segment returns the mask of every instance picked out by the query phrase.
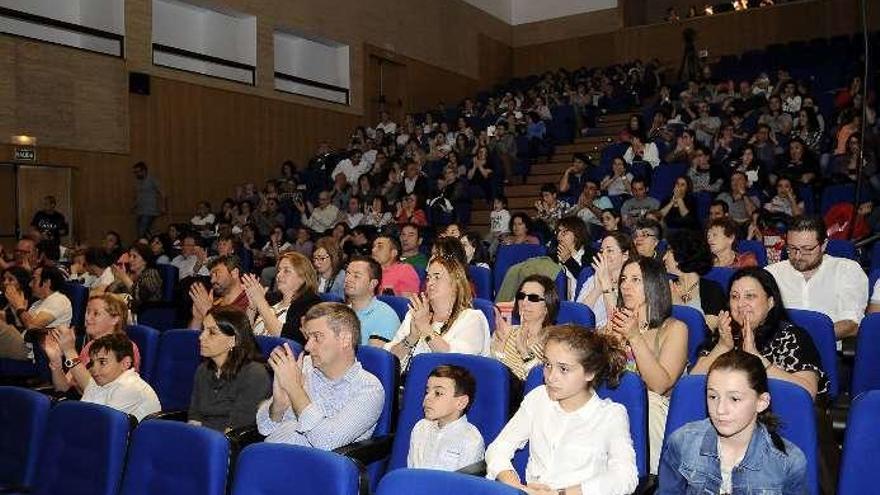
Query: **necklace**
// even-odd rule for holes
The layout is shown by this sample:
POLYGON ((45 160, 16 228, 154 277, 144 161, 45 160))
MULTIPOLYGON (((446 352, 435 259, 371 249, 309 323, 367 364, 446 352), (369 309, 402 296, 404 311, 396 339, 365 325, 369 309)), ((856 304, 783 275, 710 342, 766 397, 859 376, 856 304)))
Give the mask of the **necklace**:
POLYGON ((685 290, 681 290, 681 281, 678 279, 675 283, 676 286, 679 287, 679 291, 680 297, 683 303, 686 304, 691 301, 693 297, 692 293, 699 284, 699 277, 696 282, 693 283, 690 287, 685 290))

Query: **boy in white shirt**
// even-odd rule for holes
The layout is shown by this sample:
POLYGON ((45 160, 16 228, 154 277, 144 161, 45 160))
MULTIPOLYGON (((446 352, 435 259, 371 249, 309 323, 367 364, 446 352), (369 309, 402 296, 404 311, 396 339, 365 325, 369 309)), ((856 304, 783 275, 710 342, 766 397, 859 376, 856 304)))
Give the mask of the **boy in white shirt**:
POLYGON ((509 226, 511 218, 510 212, 507 208, 507 199, 503 196, 497 196, 493 201, 493 209, 490 213, 490 229, 488 241, 490 242, 490 252, 494 254, 497 249, 497 245, 501 236, 510 232, 509 226))
MULTIPOLYGON (((134 416, 140 421, 147 415, 161 411, 161 405, 155 392, 137 373, 133 368, 133 344, 124 333, 112 333, 94 341, 89 350, 90 363, 89 370, 92 378, 84 390, 81 401, 105 405, 134 416)), ((74 359, 65 365, 71 368, 80 365, 79 358, 74 359)))
POLYGON ((411 434, 409 451, 407 459, 407 467, 456 471, 484 459, 484 442, 481 434, 477 428, 468 422, 466 414, 475 394, 475 380, 467 369, 453 365, 443 365, 437 367, 430 373, 423 402, 425 417, 414 426, 411 434))

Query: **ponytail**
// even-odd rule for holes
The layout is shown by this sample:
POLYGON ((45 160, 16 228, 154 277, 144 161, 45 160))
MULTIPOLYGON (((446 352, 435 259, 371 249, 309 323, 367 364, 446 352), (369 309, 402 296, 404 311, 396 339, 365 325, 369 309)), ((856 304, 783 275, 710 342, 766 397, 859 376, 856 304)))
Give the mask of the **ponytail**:
POLYGON ((571 324, 551 326, 547 328, 547 337, 545 343, 553 341, 565 344, 578 355, 578 361, 587 373, 594 373, 594 378, 591 384, 595 389, 605 383, 613 388, 617 387, 626 366, 626 355, 616 339, 609 335, 596 332, 593 328, 571 324))

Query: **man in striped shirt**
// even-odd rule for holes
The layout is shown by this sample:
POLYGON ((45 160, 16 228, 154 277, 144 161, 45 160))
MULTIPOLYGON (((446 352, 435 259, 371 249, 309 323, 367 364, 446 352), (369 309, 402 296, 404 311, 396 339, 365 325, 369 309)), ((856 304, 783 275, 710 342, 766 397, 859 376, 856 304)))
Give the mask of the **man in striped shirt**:
POLYGON ((267 436, 266 442, 284 443, 308 446, 329 450, 368 438, 372 435, 383 407, 384 393, 381 383, 375 376, 365 370, 356 359, 355 352, 360 340, 360 322, 352 309, 340 303, 321 303, 311 308, 303 318, 303 333, 307 340, 305 349, 309 356, 302 354, 297 358, 287 345, 276 347, 269 357, 269 364, 274 371, 273 396, 261 404, 257 412, 256 421, 260 433, 267 436))

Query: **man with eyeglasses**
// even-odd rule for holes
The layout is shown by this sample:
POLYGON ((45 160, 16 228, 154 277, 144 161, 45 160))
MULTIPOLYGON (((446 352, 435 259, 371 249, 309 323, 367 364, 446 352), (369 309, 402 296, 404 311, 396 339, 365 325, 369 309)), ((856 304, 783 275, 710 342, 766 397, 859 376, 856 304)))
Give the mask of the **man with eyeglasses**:
POLYGON ((792 220, 787 233, 787 247, 789 258, 769 266, 765 269, 772 274, 780 288, 785 307, 791 309, 805 309, 820 312, 829 316, 834 323, 835 335, 840 339, 856 335, 868 301, 868 279, 860 265, 852 260, 825 255, 827 240, 826 226, 820 217, 799 216, 792 220))
POLYGON ((648 258, 661 259, 657 251, 657 247, 662 237, 662 228, 660 224, 654 220, 649 218, 640 218, 635 223, 633 227, 633 239, 634 245, 639 256, 648 258))

